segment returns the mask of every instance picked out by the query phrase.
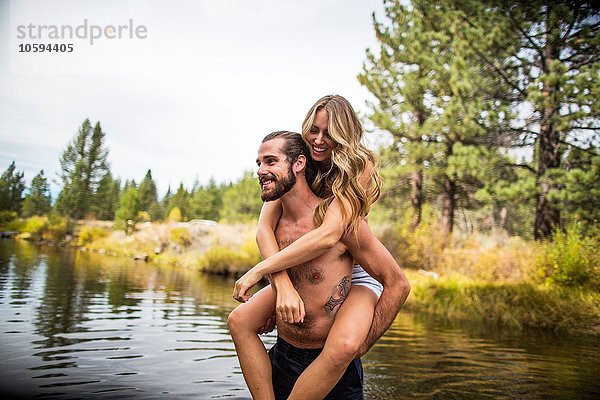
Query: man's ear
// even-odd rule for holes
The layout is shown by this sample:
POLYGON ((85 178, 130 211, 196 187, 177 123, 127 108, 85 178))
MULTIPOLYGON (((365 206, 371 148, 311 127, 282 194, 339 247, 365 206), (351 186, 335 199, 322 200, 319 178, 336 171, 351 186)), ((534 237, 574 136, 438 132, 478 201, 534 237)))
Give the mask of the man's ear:
POLYGON ((306 167, 306 157, 303 155, 299 155, 297 160, 294 163, 293 167, 293 171, 297 174, 304 171, 306 167))

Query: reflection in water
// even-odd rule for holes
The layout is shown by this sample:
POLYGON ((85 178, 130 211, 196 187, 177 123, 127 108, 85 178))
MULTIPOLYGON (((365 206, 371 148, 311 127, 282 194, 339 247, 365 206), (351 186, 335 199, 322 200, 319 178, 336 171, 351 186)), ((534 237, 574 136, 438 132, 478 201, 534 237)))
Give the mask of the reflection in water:
MULTIPOLYGON (((93 254, 53 248, 39 249, 31 244, 0 240, 0 391, 27 397, 86 398, 249 398, 226 326, 226 316, 237 303, 231 298, 232 281, 207 276, 196 272, 157 266, 93 254)), ((597 398, 600 394, 598 381, 600 352, 590 339, 558 338, 537 334, 512 336, 480 326, 450 325, 402 314, 388 332, 364 359, 367 399, 421 398, 597 398)), ((272 334, 264 339, 269 346, 275 341, 272 334)))

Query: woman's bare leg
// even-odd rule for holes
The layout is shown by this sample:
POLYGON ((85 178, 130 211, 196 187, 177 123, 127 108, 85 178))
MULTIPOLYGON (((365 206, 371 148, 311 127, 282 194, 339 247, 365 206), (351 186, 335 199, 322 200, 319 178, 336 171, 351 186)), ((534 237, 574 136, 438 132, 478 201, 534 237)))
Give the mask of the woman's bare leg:
POLYGON ((322 352, 299 377, 288 399, 323 399, 334 387, 343 375, 350 363, 354 360, 366 338, 371 326, 375 306, 378 300, 374 292, 366 286, 353 286, 348 296, 338 311, 322 352))
POLYGON ((275 399, 272 383, 271 363, 263 343, 259 337, 258 332, 268 319, 274 315, 275 309, 275 295, 270 285, 259 291, 247 302, 240 305, 229 314, 228 321, 228 326, 233 339, 242 372, 247 385, 254 399, 275 399))

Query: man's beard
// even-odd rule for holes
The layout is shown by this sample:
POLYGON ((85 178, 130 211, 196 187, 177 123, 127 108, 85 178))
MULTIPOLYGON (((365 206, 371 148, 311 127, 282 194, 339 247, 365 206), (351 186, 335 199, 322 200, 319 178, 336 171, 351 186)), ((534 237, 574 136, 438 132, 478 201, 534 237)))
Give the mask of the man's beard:
POLYGON ((278 179, 274 176, 270 177, 274 180, 275 186, 270 192, 262 192, 261 199, 266 202, 276 200, 283 196, 286 193, 294 186, 296 182, 296 178, 292 171, 291 166, 287 177, 282 178, 278 179))

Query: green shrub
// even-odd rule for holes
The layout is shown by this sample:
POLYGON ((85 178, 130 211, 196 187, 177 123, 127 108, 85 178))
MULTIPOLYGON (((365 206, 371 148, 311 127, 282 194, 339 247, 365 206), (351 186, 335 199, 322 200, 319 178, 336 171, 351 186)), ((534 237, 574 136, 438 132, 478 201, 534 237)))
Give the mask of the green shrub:
POLYGON ((168 221, 173 222, 180 222, 182 221, 182 217, 181 210, 178 208, 180 207, 173 207, 170 211, 168 215, 168 221))
POLYGON ((147 211, 139 211, 137 215, 137 221, 142 222, 148 222, 152 220, 151 216, 150 215, 147 211))
POLYGON ((239 275, 254 265, 255 258, 251 255, 245 252, 232 250, 232 249, 220 246, 216 246, 206 251, 200 258, 198 262, 200 269, 203 271, 227 275, 239 275))
POLYGON ((598 237, 587 237, 582 235, 577 224, 572 224, 564 231, 556 230, 552 241, 544 242, 536 263, 539 276, 548 282, 564 286, 579 286, 590 285, 596 287, 600 285, 600 255, 598 248, 600 241, 598 237))
POLYGON ((21 230, 24 233, 29 233, 33 235, 41 235, 43 231, 47 229, 48 225, 48 216, 39 216, 35 215, 25 220, 25 221, 21 230))
POLYGON ((14 226, 14 221, 18 220, 18 216, 16 212, 7 210, 0 210, 0 228, 8 230, 15 230, 13 229, 8 229, 9 225, 13 224, 14 226))
POLYGON ((108 236, 110 232, 106 229, 96 226, 83 226, 78 233, 77 246, 83 246, 98 240, 99 239, 104 238, 108 236))
POLYGON ((191 233, 187 228, 183 227, 174 227, 169 230, 169 241, 177 244, 181 246, 186 247, 191 244, 191 233))

